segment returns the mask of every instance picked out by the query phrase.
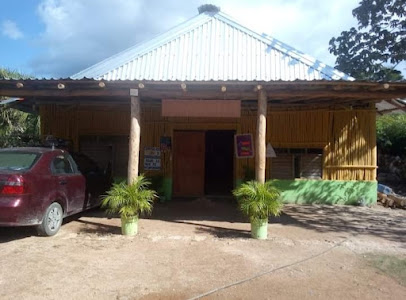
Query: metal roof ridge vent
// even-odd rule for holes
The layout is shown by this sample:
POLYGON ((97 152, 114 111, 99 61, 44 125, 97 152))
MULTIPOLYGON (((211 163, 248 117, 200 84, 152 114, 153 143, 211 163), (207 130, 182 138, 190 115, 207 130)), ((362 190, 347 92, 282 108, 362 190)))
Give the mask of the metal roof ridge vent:
POLYGON ((200 14, 204 13, 209 15, 212 16, 220 12, 220 7, 217 6, 212 4, 204 4, 198 7, 198 9, 199 14, 200 14))

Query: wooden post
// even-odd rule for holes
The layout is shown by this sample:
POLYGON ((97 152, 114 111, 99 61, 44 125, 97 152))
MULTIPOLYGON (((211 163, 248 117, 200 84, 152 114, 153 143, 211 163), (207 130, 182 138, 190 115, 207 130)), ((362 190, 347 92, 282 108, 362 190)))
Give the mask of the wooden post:
POLYGON ((372 153, 371 154, 372 166, 375 166, 372 173, 372 180, 377 180, 377 165, 378 167, 377 158, 377 147, 376 128, 376 112, 375 103, 371 103, 370 106, 373 113, 371 115, 371 119, 370 128, 372 128, 371 132, 371 136, 372 150, 371 148, 372 153))
POLYGON ((267 94, 265 90, 261 89, 258 92, 258 107, 257 120, 256 143, 256 157, 255 163, 256 173, 256 180, 261 183, 265 182, 266 155, 266 128, 267 106, 267 94))
POLYGON ((139 170, 139 162, 140 140, 140 100, 138 96, 138 90, 130 90, 131 98, 131 123, 130 134, 129 149, 128 172, 128 184, 130 184, 137 178, 139 170))

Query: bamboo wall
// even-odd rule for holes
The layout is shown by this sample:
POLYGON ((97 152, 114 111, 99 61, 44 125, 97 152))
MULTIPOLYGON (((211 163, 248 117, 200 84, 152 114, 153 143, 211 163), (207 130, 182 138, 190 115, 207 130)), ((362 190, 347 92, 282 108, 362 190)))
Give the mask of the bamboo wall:
MULTIPOLYGON (((376 180, 376 146, 375 123, 375 111, 372 107, 364 110, 326 110, 277 111, 269 110, 267 120, 267 143, 270 142, 274 148, 318 148, 323 149, 323 179, 344 180, 376 180)), ((130 122, 129 107, 122 106, 118 108, 106 107, 89 107, 44 105, 40 107, 41 121, 41 132, 44 136, 50 134, 58 137, 72 140, 75 150, 79 149, 79 137, 83 135, 129 135, 130 122)), ((148 106, 142 104, 141 133, 141 171, 142 173, 144 147, 159 147, 161 135, 173 137, 174 130, 234 130, 238 133, 252 133, 255 137, 256 123, 256 110, 243 109, 241 118, 162 118, 159 104, 148 106)), ((162 152, 161 171, 149 171, 151 175, 156 174, 163 174, 168 177, 172 177, 172 152, 162 152)), ((244 178, 244 166, 254 169, 255 165, 254 159, 235 159, 235 179, 244 178)), ((267 158, 267 178, 270 178, 271 160, 267 158)))
POLYGON ((344 180, 376 180, 376 167, 377 163, 376 150, 376 114, 375 110, 367 110, 365 111, 340 111, 330 112, 328 120, 329 140, 324 150, 323 179, 344 180))

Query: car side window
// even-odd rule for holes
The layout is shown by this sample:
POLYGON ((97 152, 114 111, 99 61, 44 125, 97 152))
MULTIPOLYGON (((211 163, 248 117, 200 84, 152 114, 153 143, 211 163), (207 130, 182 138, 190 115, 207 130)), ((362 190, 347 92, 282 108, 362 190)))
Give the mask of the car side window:
POLYGON ((51 165, 51 169, 53 174, 73 174, 74 172, 74 170, 68 158, 64 156, 58 156, 54 158, 51 165))
POLYGON ((73 173, 80 174, 82 173, 80 172, 77 164, 74 159, 73 159, 71 155, 68 155, 67 158, 71 165, 73 170, 73 173))

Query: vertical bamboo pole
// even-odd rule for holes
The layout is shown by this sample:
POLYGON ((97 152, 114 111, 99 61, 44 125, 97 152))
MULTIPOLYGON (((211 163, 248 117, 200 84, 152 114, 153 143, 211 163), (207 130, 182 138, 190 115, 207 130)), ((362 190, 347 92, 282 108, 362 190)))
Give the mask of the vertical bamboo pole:
POLYGON ((256 158, 255 163, 256 163, 255 167, 256 171, 256 180, 261 183, 265 182, 266 155, 266 127, 267 105, 267 95, 265 90, 260 89, 258 93, 258 106, 257 119, 256 142, 256 158))
POLYGON ((139 170, 139 162, 140 140, 140 100, 138 96, 138 89, 136 93, 131 90, 131 121, 130 134, 129 149, 128 172, 128 184, 130 184, 137 178, 139 170))
POLYGON ((375 107, 375 103, 371 103, 370 106, 373 113, 372 112, 369 116, 370 120, 370 128, 374 128, 371 131, 371 136, 369 142, 370 144, 371 142, 371 161, 373 166, 375 166, 375 167, 372 171, 372 178, 369 180, 377 180, 377 148, 376 127, 376 118, 375 107))

